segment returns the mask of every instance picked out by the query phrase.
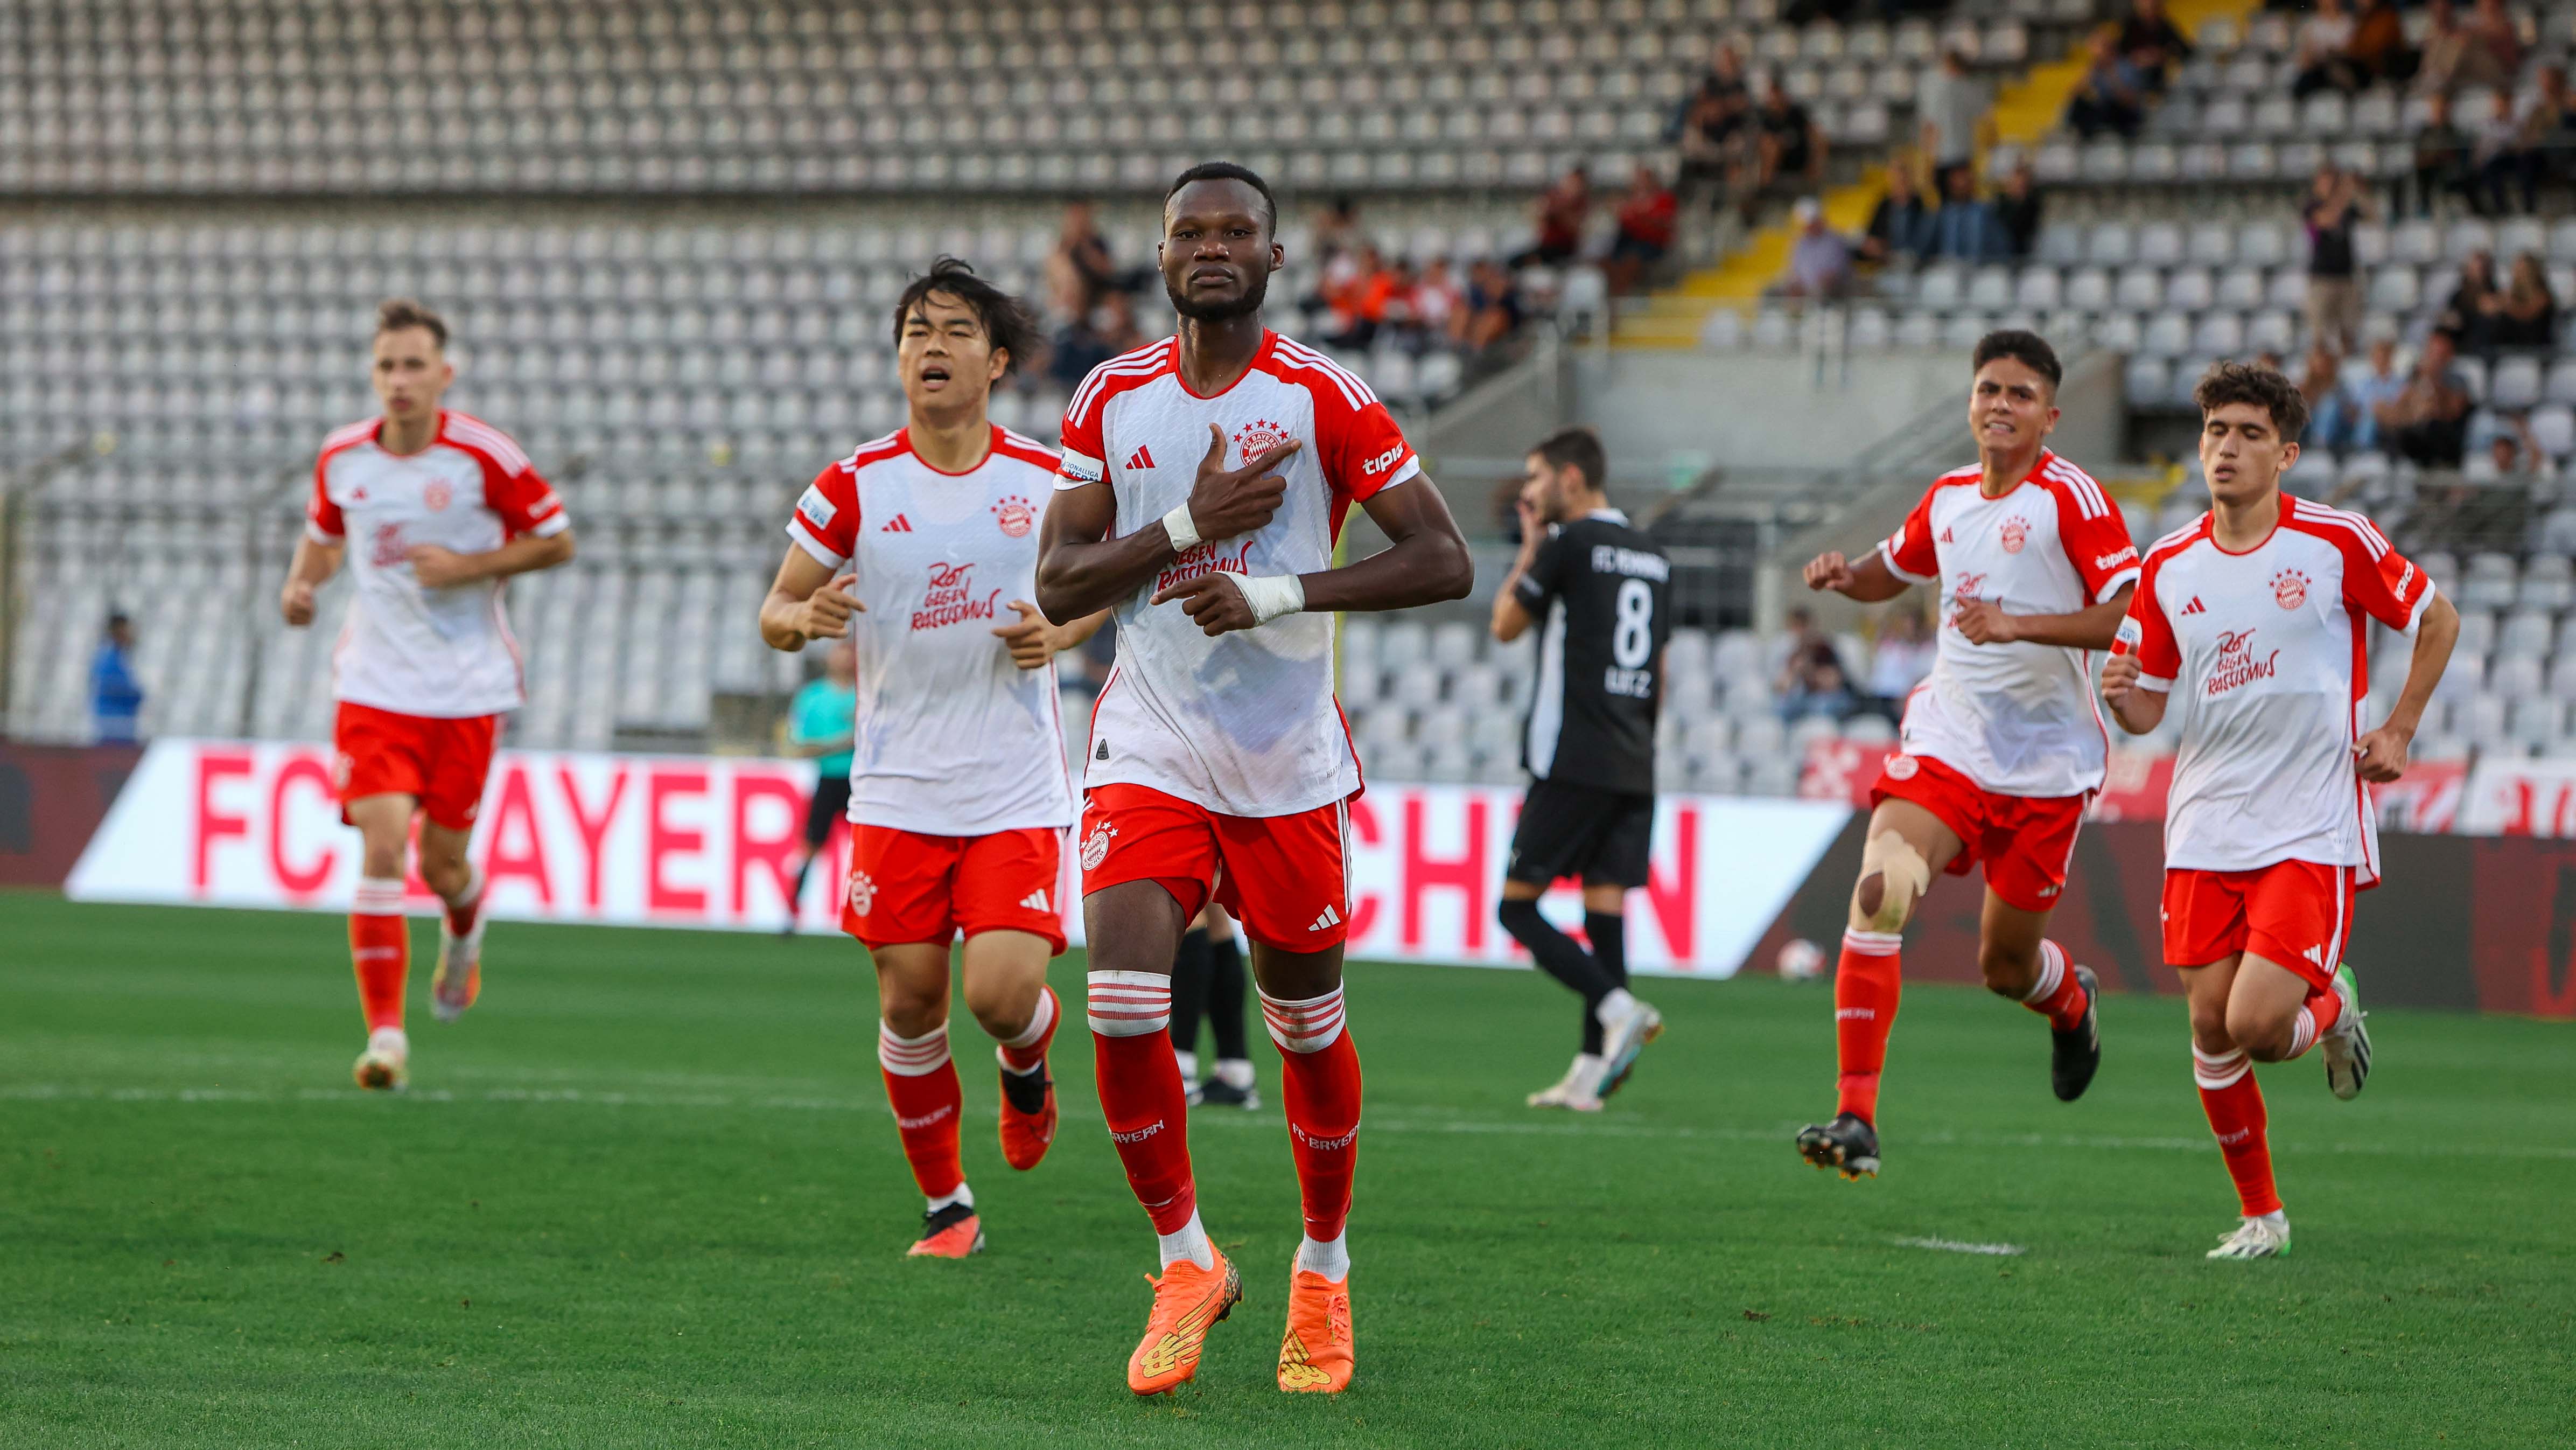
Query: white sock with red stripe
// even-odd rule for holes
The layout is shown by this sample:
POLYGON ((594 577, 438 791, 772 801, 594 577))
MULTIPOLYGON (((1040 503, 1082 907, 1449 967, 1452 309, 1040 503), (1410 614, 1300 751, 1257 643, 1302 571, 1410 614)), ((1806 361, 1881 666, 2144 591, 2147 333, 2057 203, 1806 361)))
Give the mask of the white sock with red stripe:
POLYGON ((457 936, 470 935, 478 922, 485 884, 485 876, 482 869, 469 863, 467 881, 454 897, 442 898, 450 931, 457 936))
POLYGON ((1296 1260, 1298 1266, 1340 1283, 1350 1273, 1345 1231, 1351 1203, 1362 1087, 1359 1061, 1346 1024, 1343 991, 1338 987, 1314 998, 1290 1000, 1259 993, 1265 1025, 1283 1054, 1282 1094, 1300 1186, 1305 1232, 1296 1260))
POLYGON ((2310 995, 2299 1010, 2294 1021, 2291 1046, 2284 1060, 2294 1059, 2304 1054, 2318 1041, 2332 1032, 2339 1022, 2343 1003, 2339 993, 2328 991, 2310 995))
POLYGON ((2054 940, 2043 940, 2040 949, 2041 964, 2034 986, 2020 999, 2031 1010, 2049 1018, 2053 1027, 2061 1031, 2070 1031, 2081 1022, 2088 1002, 2081 983, 2063 949, 2054 940))

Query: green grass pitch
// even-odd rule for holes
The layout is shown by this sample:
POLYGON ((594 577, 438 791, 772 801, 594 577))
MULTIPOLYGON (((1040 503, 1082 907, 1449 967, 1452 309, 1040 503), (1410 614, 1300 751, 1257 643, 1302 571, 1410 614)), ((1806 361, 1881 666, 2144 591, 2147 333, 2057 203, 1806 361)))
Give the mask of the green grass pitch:
MULTIPOLYGON (((413 1094, 366 1098, 346 1077, 362 1035, 337 917, 104 907, 0 894, 0 1446, 623 1446, 2567 1446, 2576 1421, 2576 1027, 2380 1011, 2376 1079, 2357 1103, 2332 1102, 2313 1060, 2263 1072, 2296 1253, 2279 1263, 2205 1263, 2234 1203, 2193 1094, 2178 1001, 2109 1001, 2103 1076, 2077 1106, 2048 1097, 2045 1028, 2029 1014, 1967 989, 1909 991, 1884 1103, 1887 1176, 1853 1185, 1801 1165, 1790 1135, 1831 1106, 1831 1016, 1823 985, 1647 983, 1671 1025, 1607 1115, 1581 1122, 1520 1107, 1570 1051, 1571 999, 1535 974, 1359 965, 1349 979, 1369 1095, 1353 1234, 1360 1379, 1338 1400, 1280 1395, 1271 1375, 1298 1215, 1277 1111, 1197 1119, 1193 1140, 1207 1222, 1246 1270, 1247 1298, 1179 1396, 1138 1403, 1120 1377, 1146 1308, 1152 1245, 1100 1126, 1078 1014, 1056 1058, 1068 1120, 1051 1159, 1026 1176, 999 1162, 988 1043, 962 1025, 970 1166, 992 1247, 968 1263, 906 1262, 917 1211, 873 1064, 872 992, 857 948, 836 940, 496 925, 482 1005, 460 1026, 432 1022, 415 963, 413 1094), (2023 1246, 2013 1257, 1938 1250, 1908 1240, 2023 1246)), ((1079 1004, 1079 957, 1056 964, 1058 993, 1079 1004)))

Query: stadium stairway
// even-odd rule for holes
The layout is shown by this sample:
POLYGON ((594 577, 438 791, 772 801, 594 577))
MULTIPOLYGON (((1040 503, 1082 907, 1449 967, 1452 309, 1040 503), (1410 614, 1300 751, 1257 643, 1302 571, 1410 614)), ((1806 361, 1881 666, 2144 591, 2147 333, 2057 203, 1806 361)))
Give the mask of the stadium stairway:
MULTIPOLYGON (((1621 314, 1613 335, 1614 346, 1645 348, 1687 348, 1697 346, 1710 314, 1721 308, 1747 314, 1784 272, 1795 235, 1795 222, 1784 217, 1746 234, 1735 250, 1714 265, 1694 271, 1648 298, 1645 307, 1621 314)), ((2079 39, 2061 60, 2033 66, 1999 90, 1993 113, 1996 144, 2032 145, 2053 129, 2086 69, 2084 43, 2079 39)), ((1886 167, 1872 165, 1857 181, 1831 190, 1822 198, 1828 225, 1847 235, 1863 230, 1886 187, 1886 167)), ((2176 25, 2192 35, 2214 18, 2243 21, 2260 8, 2260 0, 2174 0, 2166 9, 2176 25)))

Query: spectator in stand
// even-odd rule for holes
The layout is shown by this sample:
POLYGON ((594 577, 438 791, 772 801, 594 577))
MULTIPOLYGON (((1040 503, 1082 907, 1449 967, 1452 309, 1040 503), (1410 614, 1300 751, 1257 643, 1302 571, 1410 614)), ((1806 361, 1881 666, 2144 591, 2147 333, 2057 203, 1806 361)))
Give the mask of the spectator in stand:
MULTIPOLYGON (((2538 187, 2543 179, 2567 175, 2571 147, 2576 147, 2576 98, 2570 95, 2565 67, 2554 64, 2539 68, 2534 94, 2522 106, 2518 119, 2518 134, 2504 170, 2517 187, 2525 213, 2538 212, 2538 187)), ((2497 209, 2502 210, 2502 176, 2496 180, 2497 209)))
POLYGON ((1695 121, 1703 115, 1705 102, 1730 101, 1741 105, 1749 101, 1749 88, 1745 82, 1741 57, 1731 44, 1721 44, 1711 58, 1709 69, 1679 104, 1665 128, 1666 142, 1687 146, 1687 139, 1695 121))
POLYGON ((1947 195, 1946 177, 1953 172, 1972 171, 1975 155, 1992 138, 1991 99, 1984 84, 1971 75, 1965 53, 1952 47, 1943 52, 1938 69, 1921 83, 1916 100, 1920 146, 1931 167, 1935 185, 1947 195))
POLYGON ((2129 55, 2117 47, 2113 33, 2106 30, 2096 33, 2089 42, 2090 65, 2068 100, 2066 121, 2087 140, 2109 131, 2133 139, 2143 127, 2149 91, 2146 74, 2129 55))
POLYGON ((1678 200, 1672 189, 1665 186, 1652 166, 1639 164, 1617 211, 1617 233, 1604 271, 1614 296, 1638 290, 1646 274, 1669 253, 1677 234, 1678 200))
POLYGON ((1778 709, 1783 720, 1792 722, 1812 716, 1839 722, 1855 713, 1859 704, 1841 661, 1830 642, 1818 640, 1793 656, 1785 687, 1779 696, 1778 709))
POLYGON ((2005 177, 2000 195, 1993 205, 1998 225, 2014 259, 2026 259, 2032 255, 2042 224, 2042 205, 2031 164, 2024 160, 2005 177))
POLYGON ((1774 695, 1785 693, 1793 683, 1793 665, 1801 654, 1821 642, 1828 650, 1832 648, 1831 640, 1817 626, 1810 610, 1802 605, 1785 610, 1782 632, 1765 640, 1763 667, 1772 680, 1771 690, 1774 695))
POLYGON ((1434 256, 1424 266, 1411 298, 1411 312, 1428 339, 1454 339, 1456 322, 1465 305, 1465 294, 1454 275, 1447 257, 1434 256))
POLYGON ((2454 365, 2455 351, 2450 335, 2437 331, 2427 337, 2420 358, 2404 389, 2392 400, 2374 410, 2383 447, 2406 459, 2428 468, 2459 468, 2465 453, 2467 419, 2473 400, 2454 365))
POLYGON ((2317 0, 2316 10, 2300 23, 2296 35, 2296 75, 2292 94, 2302 99, 2318 92, 2329 90, 2348 95, 2359 91, 2366 82, 2364 69, 2351 52, 2356 30, 2355 22, 2340 0, 2317 0))
POLYGON ((1515 284, 1509 272, 1490 259, 1480 258, 1471 265, 1465 305, 1453 315, 1453 339, 1469 353, 1481 353, 1514 333, 1523 319, 1515 284))
POLYGON ((2443 307, 2434 322, 2435 329, 2448 335, 2457 349, 2482 356, 2492 352, 2492 323, 2501 301, 2491 255, 2483 249, 2472 250, 2462 262, 2443 307))
POLYGON ((2428 29, 2416 80, 2418 89, 2428 94, 2445 94, 2463 87, 2510 87, 2521 63, 2521 43, 2516 25, 2499 0, 2479 0, 2472 14, 2463 20, 2452 0, 2432 0, 2428 8, 2428 29))
POLYGON ((1967 167, 1955 167, 1942 174, 1944 194, 1941 206, 1932 218, 1930 243, 1927 255, 1973 262, 1997 261, 2008 255, 2009 244, 1993 208, 1975 195, 1973 171, 1967 167))
POLYGON ((1793 210, 1799 233, 1792 245, 1785 276, 1779 287, 1780 294, 1793 298, 1830 299, 1848 292, 1855 277, 1850 247, 1826 223, 1821 204, 1815 198, 1801 198, 1793 210))
POLYGON ((2427 99, 2426 119, 2413 137, 2412 208, 2417 216, 2430 216, 2438 193, 2449 192, 2467 197, 2473 188, 2474 176, 2470 166, 2470 140, 2453 122, 2448 94, 2436 90, 2427 99))
POLYGON ((1788 93, 1777 71, 1770 74, 1757 119, 1761 182, 1763 190, 1785 187, 1803 194, 1819 193, 1824 186, 1828 145, 1826 136, 1807 109, 1788 93))
POLYGON ((2341 383, 2338 355, 2321 341, 2312 343, 2298 387, 2308 406, 2310 420, 2301 440, 2303 449, 2336 448, 2350 446, 2353 421, 2341 383))
POLYGON ((1336 197, 1314 224, 1312 242, 1315 255, 1328 259, 1356 249, 1364 240, 1354 199, 1346 194, 1336 197))
POLYGON ((2301 214, 2310 243, 2306 300, 2307 319, 2311 338, 2327 342, 2338 354, 2350 350, 2356 341, 2362 316, 2362 300, 2356 276, 2354 228, 2369 215, 2358 177, 2329 162, 2319 167, 2301 214))
POLYGON ((93 657, 91 672, 92 708, 95 737, 99 743, 132 744, 139 740, 139 717, 145 694, 132 668, 131 655, 136 640, 130 617, 120 610, 109 614, 103 637, 93 657))
POLYGON ((2380 407, 2397 399, 2408 385, 2408 376, 2397 368, 2395 342, 2383 336, 2370 343, 2367 371, 2344 375, 2341 413, 2348 422, 2348 442, 2352 447, 2374 450, 2382 445, 2377 418, 2380 407))
POLYGON ((2118 30, 2117 49, 2139 67, 2151 92, 2162 95, 2172 68, 2190 57, 2194 47, 2166 15, 2163 0, 2136 0, 2131 13, 2118 30))
POLYGON ((1139 270, 1120 271, 1097 229, 1092 204, 1080 200, 1067 205, 1057 244, 1044 266, 1051 311, 1062 320, 1086 318, 1105 294, 1133 292, 1141 283, 1142 274, 1139 270))
POLYGON ((2527 251, 2515 255, 2507 285, 2493 297, 2487 332, 2488 347, 2497 350, 2532 350, 2552 348, 2556 343, 2557 304, 2539 256, 2527 251))
POLYGON ((1535 203, 1536 237, 1533 245, 1510 257, 1507 264, 1515 270, 1532 265, 1561 266, 1578 256, 1593 200, 1587 168, 1579 162, 1567 170, 1535 203))
POLYGON ((1323 335, 1323 342, 1336 348, 1363 349, 1369 347, 1387 321, 1388 307, 1400 284, 1394 269, 1387 265, 1376 247, 1364 244, 1358 251, 1355 279, 1335 300, 1330 330, 1323 335))
POLYGON ((2516 167, 2522 144, 2521 120, 2516 114, 2512 92, 2500 89, 2491 95, 2488 116, 2478 125, 2471 152, 2471 165, 2474 183, 2468 190, 2472 209, 2482 216, 2495 216, 2506 212, 2508 201, 2507 183, 2516 167))
POLYGON ((1882 616, 1865 683, 1865 692, 1876 709, 1892 721, 1900 721, 1905 701, 1932 669, 1937 649, 1922 615, 1912 608, 1899 605, 1882 616))
POLYGON ((2396 0, 2363 0, 2346 51, 2364 85, 2382 79, 2402 84, 2412 78, 2418 63, 2418 54, 2407 42, 2404 23, 2396 0))
POLYGON ((1859 258, 1865 262, 1882 266, 1901 259, 1910 262, 1930 246, 1931 212, 1917 192, 1913 157, 1902 154, 1892 158, 1887 169, 1887 190, 1876 206, 1859 244, 1859 258))

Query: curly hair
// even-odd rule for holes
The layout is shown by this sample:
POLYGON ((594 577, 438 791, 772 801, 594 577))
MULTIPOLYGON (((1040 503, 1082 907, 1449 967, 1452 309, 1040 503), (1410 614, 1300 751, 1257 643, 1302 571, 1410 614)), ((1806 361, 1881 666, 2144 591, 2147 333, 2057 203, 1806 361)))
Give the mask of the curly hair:
POLYGON ((2223 361, 2213 365, 2194 388, 2193 400, 2205 416, 2220 407, 2235 404, 2249 404, 2264 409, 2284 442, 2298 442, 2309 420, 2309 409, 2298 387, 2280 371, 2262 365, 2223 361))

